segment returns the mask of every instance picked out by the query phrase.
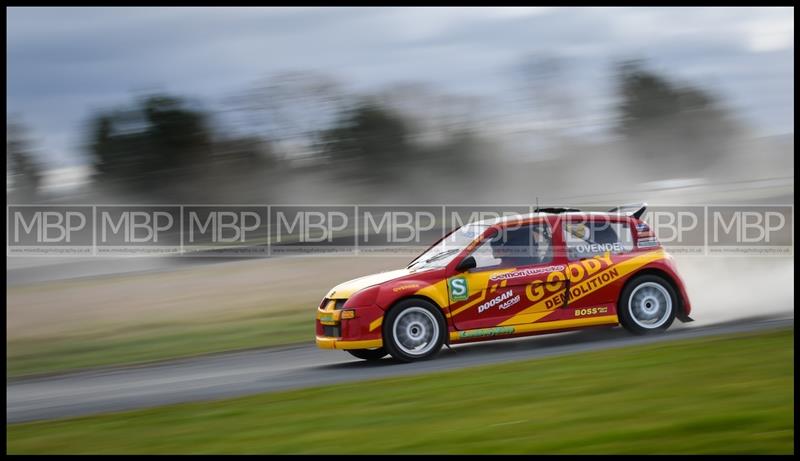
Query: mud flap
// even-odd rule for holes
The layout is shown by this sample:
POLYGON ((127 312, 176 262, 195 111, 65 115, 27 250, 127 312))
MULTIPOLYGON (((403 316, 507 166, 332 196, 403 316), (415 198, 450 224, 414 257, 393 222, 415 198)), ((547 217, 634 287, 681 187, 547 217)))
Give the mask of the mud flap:
POLYGON ((680 314, 676 316, 676 317, 684 323, 692 322, 695 320, 693 319, 687 315, 680 314))

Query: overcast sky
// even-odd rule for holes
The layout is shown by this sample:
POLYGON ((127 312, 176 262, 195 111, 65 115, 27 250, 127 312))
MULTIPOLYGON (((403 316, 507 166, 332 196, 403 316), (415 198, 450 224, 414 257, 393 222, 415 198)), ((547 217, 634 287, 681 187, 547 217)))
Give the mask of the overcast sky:
POLYGON ((84 125, 93 110, 125 103, 134 93, 157 89, 200 98, 213 104, 264 77, 279 71, 310 69, 334 75, 355 89, 369 89, 406 81, 430 82, 450 92, 486 96, 500 100, 511 96, 515 85, 514 69, 526 55, 558 56, 563 62, 571 90, 581 98, 581 111, 602 113, 611 109, 610 65, 615 59, 645 58, 653 68, 716 92, 761 134, 793 133, 794 24, 792 8, 496 8, 8 8, 7 15, 7 113, 19 115, 32 130, 42 151, 55 166, 81 163, 80 146, 84 125))

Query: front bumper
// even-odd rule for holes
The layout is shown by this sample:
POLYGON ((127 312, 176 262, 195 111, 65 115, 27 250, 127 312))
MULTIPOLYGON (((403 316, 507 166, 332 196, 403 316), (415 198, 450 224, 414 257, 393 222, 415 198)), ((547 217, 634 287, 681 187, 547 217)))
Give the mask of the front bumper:
POLYGON ((316 342, 317 346, 322 349, 338 349, 342 350, 355 349, 371 349, 381 347, 383 344, 382 339, 364 340, 357 340, 351 341, 328 337, 324 337, 316 336, 316 342))
POLYGON ((316 318, 316 345, 322 349, 369 349, 382 347, 383 343, 381 331, 381 325, 384 311, 377 306, 346 308, 355 311, 355 317, 350 319, 342 319, 341 314, 344 309, 337 309, 335 300, 326 303, 318 308, 316 318))

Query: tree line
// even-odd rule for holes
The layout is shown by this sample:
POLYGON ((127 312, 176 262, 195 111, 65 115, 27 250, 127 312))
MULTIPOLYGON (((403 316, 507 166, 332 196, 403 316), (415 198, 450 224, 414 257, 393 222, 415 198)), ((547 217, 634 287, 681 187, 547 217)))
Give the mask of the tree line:
MULTIPOLYGON (((480 140, 480 126, 470 122, 472 107, 465 105, 428 121, 404 111, 395 103, 408 97, 402 93, 393 102, 374 95, 367 96, 347 93, 338 82, 318 74, 296 72, 278 76, 228 101, 237 126, 220 122, 215 114, 186 98, 168 94, 151 94, 136 98, 127 106, 98 112, 91 116, 84 149, 96 173, 95 182, 116 184, 141 191, 163 191, 168 185, 180 183, 189 191, 215 187, 225 180, 235 181, 238 176, 279 169, 300 158, 319 166, 343 171, 342 179, 378 183, 402 180, 398 173, 423 168, 444 176, 470 174, 480 170, 481 161, 491 161, 491 154, 480 140), (424 133, 430 133, 432 125, 441 138, 435 142, 424 142, 424 133)), ((630 143, 635 160, 651 162, 658 169, 679 162, 683 168, 707 169, 722 156, 739 129, 730 114, 710 91, 692 85, 680 84, 635 60, 618 64, 614 75, 617 104, 613 109, 615 131, 630 143)), ((42 175, 19 123, 8 123, 7 162, 15 190, 34 195, 42 175)), ((561 94, 549 94, 546 86, 558 83, 537 78, 536 71, 552 80, 553 62, 547 61, 530 66, 532 87, 539 93, 532 103, 546 108, 553 117, 564 112, 569 104, 561 94)))

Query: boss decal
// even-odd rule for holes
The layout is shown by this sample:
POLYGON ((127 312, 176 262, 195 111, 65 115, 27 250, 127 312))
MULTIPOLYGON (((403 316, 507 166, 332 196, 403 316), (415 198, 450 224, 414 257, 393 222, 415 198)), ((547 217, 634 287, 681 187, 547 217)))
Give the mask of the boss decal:
POLYGON ((585 308, 579 309, 575 309, 574 314, 576 317, 581 316, 603 314, 608 312, 608 307, 604 306, 599 307, 585 308))
POLYGON ((453 301, 457 301, 464 300, 468 299, 468 284, 466 278, 462 277, 456 277, 449 280, 448 283, 450 299, 453 301))

